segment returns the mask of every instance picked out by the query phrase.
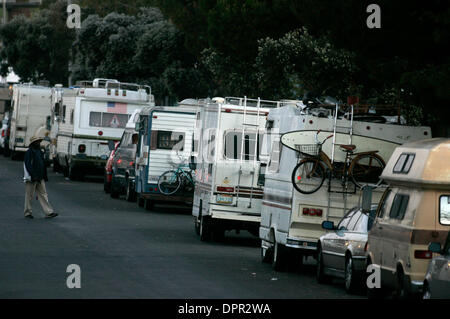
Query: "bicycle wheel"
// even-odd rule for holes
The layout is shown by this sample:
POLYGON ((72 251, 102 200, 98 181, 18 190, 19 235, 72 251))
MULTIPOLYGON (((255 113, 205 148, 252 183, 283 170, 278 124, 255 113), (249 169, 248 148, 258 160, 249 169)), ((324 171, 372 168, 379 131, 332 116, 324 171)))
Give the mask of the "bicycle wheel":
POLYGON ((377 186, 381 184, 382 180, 380 179, 380 175, 381 175, 385 166, 385 162, 379 155, 375 154, 366 154, 355 157, 352 161, 349 168, 350 174, 355 185, 361 188, 365 185, 369 184, 377 186))
POLYGON ((293 170, 291 179, 294 187, 298 192, 305 194, 311 194, 317 191, 322 185, 325 179, 325 173, 324 169, 322 165, 318 160, 314 159, 305 159, 300 162, 293 170))
POLYGON ((158 188, 161 193, 165 195, 171 195, 177 192, 181 185, 180 177, 176 171, 172 170, 173 171, 167 171, 160 176, 158 182, 158 188))

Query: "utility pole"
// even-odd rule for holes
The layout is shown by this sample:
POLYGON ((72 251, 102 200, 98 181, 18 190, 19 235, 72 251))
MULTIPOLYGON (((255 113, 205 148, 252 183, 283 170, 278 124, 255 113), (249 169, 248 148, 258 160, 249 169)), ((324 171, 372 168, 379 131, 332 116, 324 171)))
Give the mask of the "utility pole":
POLYGON ((3 0, 3 24, 6 24, 7 23, 6 19, 7 20, 6 3, 6 1, 8 0, 3 0))
MULTIPOLYGON (((68 87, 71 87, 72 85, 72 57, 73 53, 72 52, 72 48, 70 48, 69 53, 68 72, 69 70, 68 83, 68 87)), ((67 4, 69 7, 72 3, 72 1, 71 0, 67 0, 67 4)))

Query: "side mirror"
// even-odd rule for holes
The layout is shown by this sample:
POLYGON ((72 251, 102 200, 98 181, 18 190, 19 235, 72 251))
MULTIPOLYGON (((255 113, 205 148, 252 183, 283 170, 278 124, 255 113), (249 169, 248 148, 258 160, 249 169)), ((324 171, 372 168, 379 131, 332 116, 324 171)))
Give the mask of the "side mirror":
POLYGON ((195 161, 195 157, 193 156, 190 157, 189 168, 192 170, 196 170, 197 166, 197 163, 195 161))
POLYGON ((110 151, 113 151, 115 147, 115 145, 114 141, 110 140, 108 142, 108 147, 110 151))
POLYGON ((336 229, 334 225, 334 222, 330 221, 323 221, 322 224, 322 228, 328 230, 334 230, 336 229))
POLYGON ((436 242, 433 242, 429 244, 428 249, 430 251, 434 253, 437 253, 442 254, 442 251, 440 243, 436 242))

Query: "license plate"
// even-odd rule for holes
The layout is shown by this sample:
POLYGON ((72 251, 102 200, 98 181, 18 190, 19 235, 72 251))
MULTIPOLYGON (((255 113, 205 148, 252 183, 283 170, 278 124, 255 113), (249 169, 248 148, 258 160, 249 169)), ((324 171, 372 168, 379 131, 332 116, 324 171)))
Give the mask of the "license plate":
POLYGON ((216 197, 216 201, 217 203, 226 204, 232 204, 233 202, 233 197, 229 195, 217 194, 216 197))

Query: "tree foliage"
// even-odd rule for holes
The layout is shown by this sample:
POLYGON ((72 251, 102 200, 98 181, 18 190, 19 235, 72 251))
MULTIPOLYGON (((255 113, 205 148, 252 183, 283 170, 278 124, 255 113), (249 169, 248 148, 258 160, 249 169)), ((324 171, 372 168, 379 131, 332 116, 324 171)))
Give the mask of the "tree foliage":
POLYGON ((3 44, 1 49, 2 69, 1 67, 2 75, 7 75, 9 67, 13 67, 15 73, 19 75, 23 81, 30 81, 47 80, 53 83, 66 83, 69 73, 68 69, 69 53, 75 34, 66 28, 65 2, 61 1, 57 1, 49 6, 49 8, 41 10, 30 18, 26 18, 23 16, 17 16, 10 22, 0 28, 0 37, 3 44))

